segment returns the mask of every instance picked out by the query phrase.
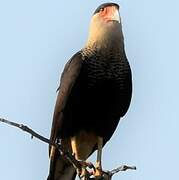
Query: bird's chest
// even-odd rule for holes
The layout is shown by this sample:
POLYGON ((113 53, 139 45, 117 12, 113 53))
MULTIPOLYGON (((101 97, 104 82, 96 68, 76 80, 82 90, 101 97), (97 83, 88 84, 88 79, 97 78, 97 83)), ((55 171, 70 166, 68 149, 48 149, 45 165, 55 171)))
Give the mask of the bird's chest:
POLYGON ((125 79, 124 77, 127 75, 127 72, 125 71, 126 67, 126 65, 122 59, 119 58, 121 57, 110 58, 112 57, 106 58, 101 58, 95 57, 97 58, 94 58, 84 61, 81 73, 81 79, 85 87, 90 88, 97 88, 95 87, 105 88, 107 84, 110 84, 115 86, 118 85, 122 84, 125 79))

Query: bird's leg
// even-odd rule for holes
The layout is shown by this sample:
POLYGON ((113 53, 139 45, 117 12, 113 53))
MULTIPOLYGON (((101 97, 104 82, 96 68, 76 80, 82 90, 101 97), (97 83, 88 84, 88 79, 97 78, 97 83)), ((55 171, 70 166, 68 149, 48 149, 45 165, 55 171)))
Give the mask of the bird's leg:
POLYGON ((82 180, 86 180, 88 178, 89 174, 86 168, 88 167, 91 168, 91 167, 93 168, 91 163, 86 162, 83 158, 82 159, 78 153, 79 152, 79 148, 77 144, 77 137, 75 136, 71 138, 71 141, 72 151, 77 161, 78 160, 80 162, 81 168, 76 169, 77 171, 77 173, 82 180))
POLYGON ((96 170, 94 176, 97 177, 102 177, 102 166, 101 162, 102 156, 103 140, 103 138, 98 136, 97 145, 98 145, 97 152, 97 157, 96 166, 96 170))
MULTIPOLYGON (((76 143, 77 139, 76 141, 76 136, 75 136, 71 138, 71 144, 73 155, 75 156, 76 160, 79 160, 78 153, 77 154, 78 151, 76 143)), ((82 163, 79 164, 81 164, 81 168, 75 169, 77 170, 77 174, 80 176, 82 173, 83 172, 84 174, 84 169, 82 163)))

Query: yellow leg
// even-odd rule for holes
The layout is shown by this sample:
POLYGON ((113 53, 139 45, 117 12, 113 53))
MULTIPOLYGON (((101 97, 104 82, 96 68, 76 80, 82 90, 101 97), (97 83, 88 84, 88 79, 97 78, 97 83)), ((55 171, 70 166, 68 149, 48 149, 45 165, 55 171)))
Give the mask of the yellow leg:
POLYGON ((77 140, 76 141, 76 136, 72 137, 71 139, 72 153, 74 154, 76 159, 78 160, 79 159, 78 154, 78 150, 76 142, 77 140))
POLYGON ((81 161, 81 169, 77 169, 77 173, 81 176, 85 177, 81 179, 85 180, 89 178, 87 178, 88 173, 86 169, 87 166, 88 168, 91 164, 87 162, 86 161, 86 160, 91 152, 93 148, 97 142, 97 136, 95 134, 91 133, 87 133, 83 131, 81 131, 73 137, 71 137, 71 143, 72 151, 75 156, 76 159, 80 161, 81 161))
MULTIPOLYGON (((71 141, 72 151, 75 156, 76 159, 79 160, 83 160, 79 158, 78 149, 77 141, 77 137, 75 136, 71 138, 71 141)), ((86 170, 82 165, 81 169, 77 169, 77 174, 81 176, 85 176, 86 170)))
POLYGON ((98 144, 97 152, 97 156, 96 169, 95 176, 102 176, 102 163, 101 165, 102 154, 103 142, 103 138, 102 137, 98 137, 97 146, 98 144))

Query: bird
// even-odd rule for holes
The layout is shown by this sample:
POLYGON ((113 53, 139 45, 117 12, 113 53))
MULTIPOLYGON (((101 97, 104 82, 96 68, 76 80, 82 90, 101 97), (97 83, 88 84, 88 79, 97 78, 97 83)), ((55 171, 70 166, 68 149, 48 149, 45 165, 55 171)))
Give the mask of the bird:
MULTIPOLYGON (((106 143, 110 140, 120 120, 127 112, 131 101, 132 93, 132 74, 129 62, 125 53, 124 40, 122 29, 122 24, 120 14, 120 8, 118 4, 110 2, 100 5, 94 12, 91 18, 88 37, 84 47, 72 56, 67 62, 61 75, 55 107, 52 124, 50 140, 54 143, 59 142, 63 148, 70 152, 78 160, 85 163, 87 159, 97 149, 97 156, 94 175, 96 177, 101 176, 102 170, 102 164, 101 160, 102 154, 102 149, 106 143)), ((70 162, 61 155, 55 146, 50 145, 49 150, 50 164, 48 180, 74 180, 78 172, 70 162)), ((86 172, 84 170, 81 174, 86 172)))

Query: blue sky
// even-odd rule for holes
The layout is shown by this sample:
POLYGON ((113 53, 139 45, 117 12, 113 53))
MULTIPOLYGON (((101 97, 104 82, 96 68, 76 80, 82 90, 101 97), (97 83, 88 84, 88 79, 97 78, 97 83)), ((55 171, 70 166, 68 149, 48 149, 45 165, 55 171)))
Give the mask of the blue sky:
MULTIPOLYGON (((105 146, 103 156, 103 165, 104 169, 111 169, 125 163, 137 166, 137 171, 130 171, 116 175, 113 180, 165 180, 178 178, 179 147, 178 136, 179 138, 178 103, 179 99, 178 95, 179 89, 178 79, 179 75, 178 71, 179 63, 178 47, 179 37, 179 26, 178 22, 179 14, 178 8, 179 4, 177 0, 165 1, 160 0, 156 1, 137 0, 133 1, 126 0, 114 1, 120 4, 121 8, 121 14, 126 51, 133 73, 134 92, 131 105, 127 114, 121 121, 114 135, 109 143, 105 146)), ((81 0, 71 1, 54 1, 40 0, 38 1, 9 0, 0 2, 0 90, 0 116, 14 121, 28 125, 38 132, 47 137, 49 136, 59 77, 67 60, 77 51, 84 46, 87 38, 89 24, 91 15, 97 6, 106 1, 85 1, 81 0)), ((31 140, 29 135, 17 129, 0 124, 0 136, 1 148, 0 153, 0 179, 7 180, 11 179, 20 180, 26 179, 27 180, 45 180, 48 173, 48 146, 35 139, 31 140)))

